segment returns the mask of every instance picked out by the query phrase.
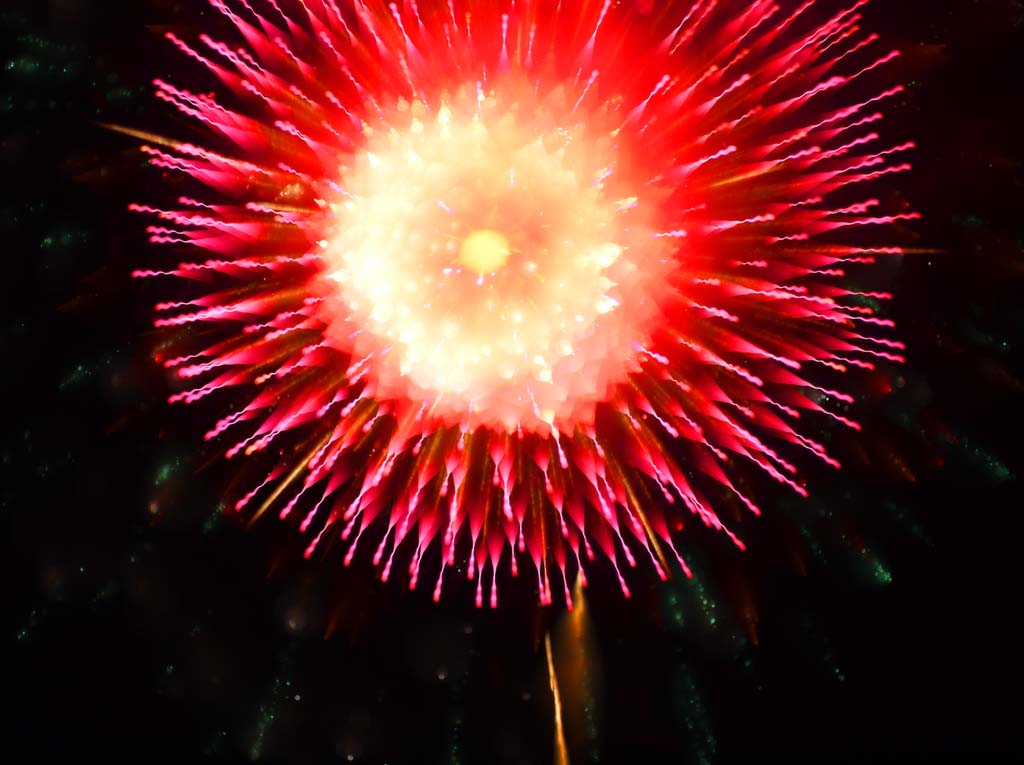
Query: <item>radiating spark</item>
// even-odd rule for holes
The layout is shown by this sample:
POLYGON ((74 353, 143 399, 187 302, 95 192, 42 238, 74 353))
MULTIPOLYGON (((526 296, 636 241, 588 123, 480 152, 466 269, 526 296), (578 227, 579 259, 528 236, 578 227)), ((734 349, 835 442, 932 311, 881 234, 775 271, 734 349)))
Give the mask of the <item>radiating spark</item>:
POLYGON ((149 132, 135 129, 111 123, 97 122, 96 124, 100 127, 150 143, 164 146, 174 149, 178 148, 181 144, 181 142, 149 132))

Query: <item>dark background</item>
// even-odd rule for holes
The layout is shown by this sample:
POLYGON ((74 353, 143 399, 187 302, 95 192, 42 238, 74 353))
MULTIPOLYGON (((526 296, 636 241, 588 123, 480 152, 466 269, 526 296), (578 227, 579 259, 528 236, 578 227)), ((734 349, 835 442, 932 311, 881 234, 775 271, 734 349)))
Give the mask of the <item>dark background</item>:
MULTIPOLYGON (((154 344, 147 311, 157 293, 127 276, 147 258, 142 223, 124 211, 129 202, 160 198, 159 178, 145 168, 133 140, 99 128, 98 121, 153 128, 172 118, 150 95, 149 80, 183 66, 158 33, 166 25, 189 34, 221 26, 203 1, 3 0, 2 9, 0 272, 0 508, 5 534, 5 750, 41 760, 184 762, 202 761, 548 763, 552 757, 552 706, 541 638, 546 628, 565 629, 557 612, 536 610, 529 586, 506 587, 501 611, 475 611, 469 590, 453 588, 440 606, 396 582, 382 586, 365 569, 342 572, 336 561, 304 563, 295 531, 268 521, 248 532, 218 513, 218 500, 232 472, 199 445, 204 417, 164 406, 168 382, 147 356, 154 344)), ((909 91, 891 108, 887 134, 917 139, 916 170, 898 188, 926 218, 915 230, 921 247, 941 252, 908 257, 895 279, 895 316, 910 347, 907 367, 892 372, 895 392, 870 406, 866 443, 889 469, 855 469, 840 476, 809 466, 810 502, 761 493, 772 517, 743 530, 754 551, 742 556, 715 551, 716 541, 695 539, 698 579, 661 585, 637 571, 630 602, 599 572, 589 593, 585 655, 591 685, 583 696, 563 688, 568 716, 585 706, 587 723, 567 721, 573 762, 729 762, 782 753, 791 761, 859 762, 913 756, 964 761, 1020 749, 1019 523, 1022 416, 1016 347, 1024 339, 1021 141, 1024 5, 1010 0, 875 0, 869 25, 906 52, 898 71, 909 91), (789 539, 801 540, 805 573, 794 564, 789 539)))

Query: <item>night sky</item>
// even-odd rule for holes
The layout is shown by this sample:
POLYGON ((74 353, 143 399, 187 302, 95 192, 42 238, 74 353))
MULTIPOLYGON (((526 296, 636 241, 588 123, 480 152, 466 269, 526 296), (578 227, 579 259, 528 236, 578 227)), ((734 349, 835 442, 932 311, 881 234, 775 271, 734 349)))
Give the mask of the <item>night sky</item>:
POLYGON ((892 186, 926 217, 907 234, 921 250, 893 273, 894 316, 909 347, 907 366, 888 370, 886 396, 865 384, 859 411, 866 432, 841 449, 863 449, 870 458, 839 474, 808 462, 809 501, 759 484, 765 518, 744 524, 745 554, 707 533, 687 536, 698 577, 662 583, 640 567, 630 575, 634 597, 626 602, 608 571, 595 574, 582 616, 570 623, 558 607, 540 610, 529 581, 504 585, 500 611, 473 609, 471 584, 453 582, 441 604, 397 581, 381 584, 367 564, 343 570, 337 556, 304 562, 299 532, 268 518, 248 529, 220 509, 236 471, 200 438, 216 408, 169 408, 170 379, 150 358, 156 341, 149 312, 159 289, 128 277, 152 252, 130 202, 161 198, 159 174, 147 168, 134 140, 100 127, 103 122, 180 135, 184 124, 151 96, 151 79, 181 70, 181 58, 160 34, 222 31, 223 23, 203 0, 4 0, 0 9, 0 132, 2 269, 0 273, 0 513, 4 527, 4 748, 16 761, 380 763, 552 763, 554 726, 543 635, 551 631, 556 665, 585 667, 582 683, 566 668, 562 691, 572 763, 719 763, 783 754, 789 762, 965 761, 1020 749, 1019 473, 1023 468, 1020 346, 1024 341, 1024 181, 1021 146, 1024 4, 1011 0, 874 0, 868 25, 906 53, 894 72, 909 88, 889 109, 885 135, 918 141, 913 173, 892 186))

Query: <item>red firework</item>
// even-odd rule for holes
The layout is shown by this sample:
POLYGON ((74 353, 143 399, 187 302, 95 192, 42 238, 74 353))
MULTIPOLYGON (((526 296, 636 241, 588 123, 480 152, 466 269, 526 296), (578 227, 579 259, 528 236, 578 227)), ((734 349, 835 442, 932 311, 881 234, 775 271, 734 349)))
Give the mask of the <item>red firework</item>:
POLYGON ((567 581, 601 550, 629 595, 619 564, 647 556, 660 577, 668 576, 667 548, 689 576, 675 539, 690 514, 743 546, 708 500, 759 509, 729 478, 736 464, 751 464, 804 495, 791 455, 804 450, 837 467, 821 445, 795 429, 806 412, 858 427, 834 408, 854 401, 830 381, 850 368, 900 360, 901 343, 876 334, 892 325, 870 306, 891 296, 844 286, 848 271, 903 252, 854 235, 915 214, 878 215, 863 189, 876 179, 909 169, 896 158, 913 144, 876 148, 877 105, 902 91, 897 86, 866 99, 845 97, 855 82, 899 55, 875 52, 876 36, 860 32, 862 0, 829 11, 829 1, 689 0, 656 3, 603 0, 211 0, 246 42, 240 49, 201 35, 197 47, 169 33, 169 40, 231 91, 227 102, 156 80, 157 96, 203 124, 215 148, 153 139, 144 149, 155 166, 191 177, 209 190, 205 200, 181 197, 174 209, 132 206, 163 221, 148 229, 153 242, 200 256, 169 269, 137 271, 139 277, 178 277, 198 287, 186 301, 159 304, 156 326, 189 328, 173 340, 192 345, 164 364, 197 385, 170 399, 189 403, 237 386, 251 393, 206 435, 232 439, 226 454, 266 452, 275 460, 265 479, 235 504, 302 514, 309 555, 326 541, 342 540, 346 565, 366 546, 386 581, 397 558, 416 587, 427 550, 441 547, 434 597, 439 599, 446 569, 464 565, 481 605, 488 568, 490 605, 497 605, 497 569, 531 560, 542 604, 560 582, 571 607, 567 581))

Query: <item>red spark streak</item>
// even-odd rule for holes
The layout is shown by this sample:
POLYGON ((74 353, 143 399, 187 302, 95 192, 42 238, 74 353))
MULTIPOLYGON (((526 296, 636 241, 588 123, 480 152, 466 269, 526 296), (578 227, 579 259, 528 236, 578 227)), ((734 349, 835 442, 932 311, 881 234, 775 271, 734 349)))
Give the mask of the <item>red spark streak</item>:
POLYGON ((191 177, 209 189, 208 202, 182 197, 175 209, 132 206, 159 219, 149 238, 176 253, 211 253, 171 268, 136 271, 138 277, 178 277, 199 287, 192 299, 157 305, 159 327, 200 327, 217 341, 164 362, 196 385, 170 398, 189 403, 234 386, 251 391, 251 400, 216 423, 207 439, 244 431, 226 453, 274 451, 277 461, 264 480, 235 505, 279 506, 282 518, 303 507, 300 528, 312 534, 307 556, 327 539, 344 539, 347 565, 363 544, 387 580, 400 550, 415 588, 426 551, 436 541, 442 549, 433 597, 440 597, 445 570, 465 562, 481 605, 488 566, 490 605, 496 606, 498 566, 528 557, 535 570, 541 603, 551 603, 552 581, 562 585, 569 608, 568 573, 602 550, 629 595, 619 564, 647 556, 661 578, 667 576, 664 544, 689 576, 675 541, 686 510, 744 547, 714 511, 707 493, 734 496, 756 515, 760 510, 729 480, 733 463, 751 463, 802 495, 807 494, 788 455, 804 450, 837 467, 823 446, 794 429, 802 414, 814 412, 856 429, 856 423, 827 406, 854 401, 828 381, 850 368, 900 360, 901 343, 874 334, 893 325, 865 304, 891 296, 842 286, 847 273, 903 251, 875 243, 867 232, 917 215, 874 213, 881 204, 861 190, 875 180, 910 168, 898 158, 914 145, 878 146, 879 105, 902 91, 898 86, 862 100, 845 95, 899 54, 876 50, 877 36, 861 33, 861 0, 836 10, 830 0, 687 0, 650 4, 587 0, 406 0, 210 0, 235 26, 248 47, 238 49, 200 34, 198 47, 168 33, 171 43, 211 72, 232 94, 226 102, 156 80, 156 96, 205 125, 219 151, 185 143, 143 148, 154 166, 191 177), (345 192, 338 170, 365 145, 365 125, 386 125, 396 103, 418 101, 435 110, 446 90, 470 85, 485 93, 509 73, 520 74, 542 95, 563 88, 575 120, 612 125, 622 163, 616 190, 639 188, 674 259, 662 322, 637 349, 637 368, 589 416, 532 429, 471 426, 414 398, 375 396, 375 355, 361 356, 325 331, 322 240, 332 224, 328 201, 345 192))

